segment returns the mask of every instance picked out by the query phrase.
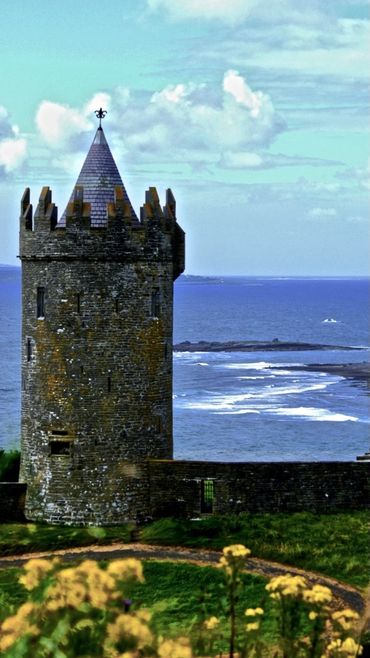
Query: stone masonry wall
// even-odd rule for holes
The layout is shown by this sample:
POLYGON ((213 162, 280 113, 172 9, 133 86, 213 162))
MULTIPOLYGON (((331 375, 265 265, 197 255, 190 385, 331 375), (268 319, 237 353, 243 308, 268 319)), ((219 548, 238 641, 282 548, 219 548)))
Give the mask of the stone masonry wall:
POLYGON ((268 511, 300 511, 325 512, 366 508, 370 508, 370 467, 369 463, 353 462, 319 462, 311 463, 271 462, 229 463, 174 461, 149 461, 149 478, 150 506, 151 516, 156 518, 163 516, 197 516, 201 515, 202 493, 202 480, 212 480, 214 492, 213 512, 222 514, 229 513, 268 511))

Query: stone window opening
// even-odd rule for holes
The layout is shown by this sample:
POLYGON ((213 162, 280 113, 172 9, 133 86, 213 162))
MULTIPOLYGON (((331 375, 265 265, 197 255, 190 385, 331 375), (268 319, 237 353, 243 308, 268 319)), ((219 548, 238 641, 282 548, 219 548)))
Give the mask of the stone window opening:
POLYGON ((82 365, 80 365, 80 374, 83 375, 84 373, 84 366, 82 365))
POLYGON ((32 358, 32 343, 30 338, 27 338, 26 346, 27 362, 30 362, 32 358))
POLYGON ((45 288, 43 287, 38 287, 37 290, 37 319, 44 319, 45 315, 45 288))
POLYGON ((151 297, 151 317, 156 318, 158 318, 160 314, 160 293, 159 288, 155 288, 152 292, 151 297))
POLYGON ((81 295, 82 294, 78 293, 76 295, 76 310, 79 315, 81 312, 81 295))
POLYGON ((72 439, 67 436, 68 432, 63 430, 56 430, 52 432, 52 436, 49 440, 49 452, 50 456, 72 456, 72 439))
POLYGON ((118 313, 119 311, 119 301, 117 296, 114 301, 115 307, 115 312, 118 313))
POLYGON ((107 382, 107 389, 108 393, 111 393, 112 389, 112 380, 110 375, 108 375, 107 382))
POLYGON ((201 481, 201 513, 212 513, 214 504, 214 481, 207 479, 201 481))

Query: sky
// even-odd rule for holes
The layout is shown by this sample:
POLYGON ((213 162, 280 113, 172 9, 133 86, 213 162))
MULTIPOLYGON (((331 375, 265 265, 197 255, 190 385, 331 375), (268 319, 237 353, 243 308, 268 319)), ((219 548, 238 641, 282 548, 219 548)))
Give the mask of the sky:
POLYGON ((42 186, 48 185, 62 214, 98 124, 93 111, 102 107, 108 111, 102 125, 131 200, 138 213, 148 186, 156 186, 163 204, 167 186, 172 188, 177 200, 178 221, 187 233, 186 273, 206 275, 349 276, 369 275, 369 133, 368 118, 369 0, 200 0, 26 0, 1 1, 0 82, 0 263, 17 264, 20 197, 28 185, 35 208, 42 186))

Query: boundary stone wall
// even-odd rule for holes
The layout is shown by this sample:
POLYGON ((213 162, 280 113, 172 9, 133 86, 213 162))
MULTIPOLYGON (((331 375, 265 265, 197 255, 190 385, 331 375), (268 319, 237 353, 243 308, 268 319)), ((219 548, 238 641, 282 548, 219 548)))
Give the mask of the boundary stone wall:
POLYGON ((149 472, 150 510, 153 518, 164 516, 197 516, 201 515, 202 497, 202 480, 213 480, 214 499, 212 512, 221 514, 251 512, 308 511, 322 513, 370 508, 370 471, 368 463, 354 462, 264 462, 228 463, 185 461, 161 461, 149 461, 149 472))

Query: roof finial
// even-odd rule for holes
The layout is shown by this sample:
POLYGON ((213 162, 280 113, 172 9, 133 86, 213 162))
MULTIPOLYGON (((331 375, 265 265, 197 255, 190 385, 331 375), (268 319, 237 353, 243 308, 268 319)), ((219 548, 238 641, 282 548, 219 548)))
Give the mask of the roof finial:
POLYGON ((99 129, 101 129, 101 120, 104 118, 107 113, 107 111, 106 111, 101 108, 99 110, 95 110, 94 112, 97 118, 99 118, 99 129))

